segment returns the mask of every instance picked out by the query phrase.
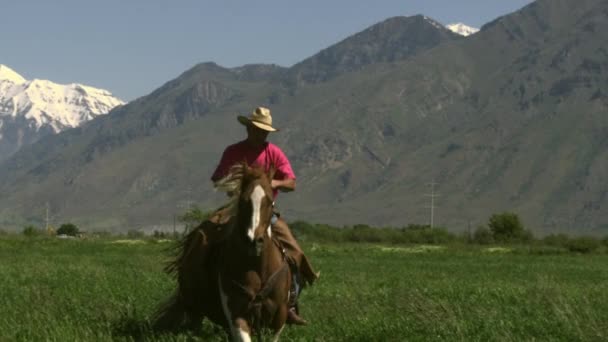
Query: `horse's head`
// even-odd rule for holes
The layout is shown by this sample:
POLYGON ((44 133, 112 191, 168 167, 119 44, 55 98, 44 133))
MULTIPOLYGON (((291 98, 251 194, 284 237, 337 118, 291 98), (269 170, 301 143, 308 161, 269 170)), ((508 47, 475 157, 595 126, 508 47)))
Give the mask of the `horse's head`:
POLYGON ((258 256, 266 233, 269 238, 271 235, 270 227, 274 204, 273 199, 273 192, 271 186, 271 182, 274 172, 273 168, 267 173, 260 168, 256 167, 250 167, 244 163, 233 166, 228 176, 216 183, 216 188, 226 191, 232 195, 232 214, 236 216, 237 228, 237 234, 244 234, 241 236, 256 246, 258 256))
POLYGON ((264 240, 264 236, 271 237, 271 222, 274 204, 273 193, 271 186, 272 172, 266 174, 261 168, 252 168, 245 165, 238 204, 238 216, 241 227, 245 228, 246 238, 251 242, 255 244, 257 253, 259 255, 264 240))

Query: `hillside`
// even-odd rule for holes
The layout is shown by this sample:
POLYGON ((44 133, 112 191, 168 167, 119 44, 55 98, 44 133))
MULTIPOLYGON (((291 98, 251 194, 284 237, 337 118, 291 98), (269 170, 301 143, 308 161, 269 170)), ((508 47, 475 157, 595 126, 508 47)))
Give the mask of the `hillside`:
MULTIPOLYGON (((290 68, 254 65, 228 69, 209 62, 197 66, 148 95, 74 130, 70 130, 25 149, 0 166, 0 218, 5 226, 39 221, 48 200, 57 221, 71 220, 91 228, 122 229, 171 225, 174 214, 193 201, 208 209, 221 203, 222 195, 212 193, 208 178, 225 145, 245 136, 235 117, 257 105, 270 105, 281 132, 270 137, 290 156, 298 177, 298 192, 279 196, 280 208, 287 218, 342 224, 402 225, 428 222, 428 182, 438 182, 435 223, 460 231, 484 222, 491 213, 506 210, 520 212, 526 224, 536 232, 606 232, 608 228, 607 136, 608 76, 607 49, 608 3, 598 0, 542 0, 486 25, 471 37, 438 40, 436 44, 422 48, 410 55, 394 54, 391 39, 409 34, 399 31, 409 25, 387 25, 387 21, 343 41, 290 68), (335 63, 353 58, 326 58, 322 56, 357 56, 361 47, 350 38, 370 36, 381 46, 367 65, 335 63)), ((437 27, 438 35, 452 35, 437 27)))

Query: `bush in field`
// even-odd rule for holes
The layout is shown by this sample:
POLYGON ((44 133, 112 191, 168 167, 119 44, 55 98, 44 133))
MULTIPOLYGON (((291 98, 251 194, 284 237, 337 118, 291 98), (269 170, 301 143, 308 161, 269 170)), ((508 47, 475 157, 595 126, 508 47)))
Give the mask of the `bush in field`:
POLYGON ((154 230, 153 233, 153 237, 157 239, 163 239, 168 237, 171 233, 163 232, 165 231, 154 230))
POLYGON ((305 236, 312 233, 315 228, 316 227, 307 222, 303 221, 297 221, 289 223, 289 227, 292 233, 296 239, 303 239, 302 235, 305 236))
POLYGON ((410 243, 438 244, 452 242, 456 237, 445 229, 437 227, 431 228, 427 225, 412 225, 399 229, 388 227, 377 228, 363 224, 359 224, 351 227, 347 226, 340 228, 330 226, 322 224, 312 224, 302 221, 298 221, 290 223, 291 231, 297 239, 304 241, 327 242, 352 242, 375 243, 405 244, 410 243))
POLYGON ((144 237, 145 236, 144 232, 134 229, 130 229, 127 233, 127 238, 132 239, 140 239, 144 237))
POLYGON ((488 221, 488 228, 491 230, 494 240, 498 242, 505 242, 520 241, 524 238, 527 238, 523 225, 517 214, 509 212, 505 212, 500 214, 493 214, 488 221))
POLYGON ((189 231, 195 227, 197 227, 200 223, 209 218, 212 212, 205 212, 196 206, 192 206, 184 213, 178 217, 179 221, 185 224, 186 228, 186 231, 189 231))
POLYGON ((568 243, 570 242, 570 238, 568 235, 564 234, 552 234, 548 235, 542 239, 543 244, 550 246, 559 247, 567 247, 568 243))
POLYGON ((474 232, 472 238, 473 242, 479 244, 490 244, 494 242, 494 239, 492 231, 488 228, 484 226, 478 226, 476 230, 474 232))
POLYGON ((92 236, 99 238, 107 238, 112 236, 112 233, 108 231, 102 230, 96 230, 91 233, 91 237, 92 236))
POLYGON ((43 235, 43 231, 42 230, 37 228, 32 225, 27 225, 29 226, 24 227, 23 232, 22 230, 23 235, 28 236, 26 237, 31 237, 43 235))
POLYGON ((533 234, 530 230, 524 229, 521 235, 519 236, 518 241, 527 243, 531 242, 535 240, 535 238, 533 234))
POLYGON ((153 235, 154 238, 157 239, 178 239, 179 237, 179 233, 177 232, 170 232, 166 231, 154 230, 153 235))
POLYGON ((568 242, 566 246, 570 252, 574 252, 588 254, 586 253, 591 253, 597 250, 601 246, 601 242, 597 239, 590 237, 580 237, 572 239, 568 242))
POLYGON ((77 226, 71 223, 64 223, 57 229, 56 234, 58 235, 77 236, 79 232, 77 226))
POLYGON ((409 243, 428 244, 441 244, 450 242, 455 240, 455 236, 447 231, 447 229, 438 227, 434 227, 432 228, 428 225, 421 225, 411 224, 406 227, 402 229, 403 234, 403 238, 401 242, 409 243))
POLYGON ((346 241, 347 228, 338 228, 323 224, 312 224, 302 221, 296 221, 288 225, 296 239, 303 241, 326 242, 341 242, 346 241))
POLYGON ((356 225, 352 228, 347 228, 347 232, 346 237, 347 241, 354 242, 363 242, 378 243, 383 242, 383 237, 379 229, 372 228, 366 225, 356 225))

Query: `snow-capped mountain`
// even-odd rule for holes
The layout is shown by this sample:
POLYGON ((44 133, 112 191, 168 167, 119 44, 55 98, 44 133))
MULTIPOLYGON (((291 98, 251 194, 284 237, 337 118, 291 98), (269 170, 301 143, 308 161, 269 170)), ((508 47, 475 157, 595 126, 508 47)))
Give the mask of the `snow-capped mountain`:
POLYGON ((74 127, 99 115, 107 113, 113 108, 125 103, 119 99, 114 97, 108 91, 79 84, 60 85, 49 81, 36 79, 29 81, 25 79, 17 73, 6 66, 0 64, 0 120, 6 116, 22 116, 27 119, 38 129, 45 125, 51 126, 56 133, 66 128, 74 127))
POLYGON ((66 85, 57 84, 47 80, 27 80, 7 66, 0 64, 0 161, 18 150, 22 146, 33 142, 47 134, 57 133, 65 129, 79 126, 83 122, 90 120, 99 115, 105 114, 115 107, 125 103, 121 100, 114 97, 108 91, 74 83, 66 85))
POLYGON ((462 23, 453 23, 455 24, 450 24, 445 27, 447 28, 453 32, 463 36, 468 36, 476 33, 480 30, 479 29, 472 27, 466 25, 462 23))

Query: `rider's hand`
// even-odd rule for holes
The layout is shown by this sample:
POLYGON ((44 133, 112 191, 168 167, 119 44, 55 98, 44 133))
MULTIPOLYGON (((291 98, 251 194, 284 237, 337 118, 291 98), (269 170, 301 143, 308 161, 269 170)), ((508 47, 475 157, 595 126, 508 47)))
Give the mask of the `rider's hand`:
POLYGON ((274 179, 272 180, 271 181, 271 186, 272 190, 277 189, 281 191, 286 192, 295 190, 295 179, 288 179, 280 180, 274 179))

